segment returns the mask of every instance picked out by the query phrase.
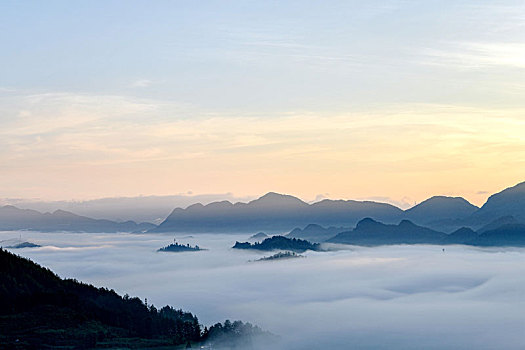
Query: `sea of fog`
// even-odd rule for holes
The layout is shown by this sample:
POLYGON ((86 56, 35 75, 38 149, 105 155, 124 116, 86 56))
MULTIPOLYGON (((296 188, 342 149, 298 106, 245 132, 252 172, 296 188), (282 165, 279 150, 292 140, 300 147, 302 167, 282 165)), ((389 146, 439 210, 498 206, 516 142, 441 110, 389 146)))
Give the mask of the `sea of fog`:
MULTIPOLYGON (((22 232, 22 239, 43 245, 39 248, 17 249, 13 251, 51 269, 63 278, 73 278, 141 298, 158 307, 168 304, 195 313, 203 324, 208 325, 227 319, 248 321, 281 336, 282 344, 270 348, 289 349, 525 349, 525 249, 510 248, 484 249, 462 246, 435 246, 427 245, 374 247, 331 246, 330 252, 306 252, 304 258, 258 262, 251 261, 271 254, 252 251, 242 251, 230 249, 236 240, 245 241, 250 235, 193 235, 179 234, 175 236, 180 243, 198 244, 207 251, 179 253, 157 253, 157 249, 172 242, 174 235, 150 234, 91 234, 22 232)), ((19 233, 0 232, 0 241, 19 238, 19 233)))

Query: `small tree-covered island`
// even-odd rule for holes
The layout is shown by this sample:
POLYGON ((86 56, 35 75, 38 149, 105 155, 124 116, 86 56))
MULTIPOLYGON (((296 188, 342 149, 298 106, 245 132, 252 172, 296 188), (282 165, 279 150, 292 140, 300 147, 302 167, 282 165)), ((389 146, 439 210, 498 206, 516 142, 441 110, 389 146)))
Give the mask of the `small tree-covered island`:
POLYGON ((303 258, 306 256, 298 254, 294 252, 287 251, 285 252, 279 252, 273 255, 266 257, 266 256, 256 260, 254 261, 267 261, 280 260, 298 258, 303 258))
POLYGON ((282 236, 273 236, 259 243, 257 242, 253 243, 245 242, 242 243, 237 241, 233 247, 235 249, 249 249, 265 251, 280 250, 285 250, 299 253, 304 252, 307 250, 317 251, 321 251, 321 245, 317 243, 312 243, 308 241, 300 239, 293 238, 289 238, 282 236))
POLYGON ((121 296, 111 289, 99 288, 71 279, 62 279, 48 269, 42 267, 31 261, 0 248, 0 349, 49 349, 53 348, 74 349, 111 348, 149 348, 178 349, 205 346, 210 349, 250 349, 253 343, 259 341, 276 341, 276 336, 248 323, 227 321, 203 328, 196 316, 191 313, 165 306, 159 309, 135 297, 121 296))
POLYGON ((201 248, 198 245, 192 246, 189 244, 184 245, 184 244, 177 243, 175 239, 173 243, 161 248, 156 251, 161 252, 186 252, 197 251, 206 250, 201 248))

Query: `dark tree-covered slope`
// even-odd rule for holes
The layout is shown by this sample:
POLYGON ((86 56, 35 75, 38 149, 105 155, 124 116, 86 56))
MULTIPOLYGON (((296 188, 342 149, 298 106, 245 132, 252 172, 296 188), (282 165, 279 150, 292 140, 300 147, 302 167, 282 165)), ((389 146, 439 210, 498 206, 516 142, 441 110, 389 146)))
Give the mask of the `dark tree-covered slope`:
POLYGON ((49 270, 0 248, 0 348, 18 347, 32 349, 53 348, 61 346, 80 348, 89 348, 103 344, 109 345, 128 344, 130 338, 136 338, 132 343, 141 345, 178 344, 200 340, 201 330, 197 317, 189 313, 166 306, 159 310, 152 306, 147 306, 137 298, 121 297, 112 290, 96 287, 73 280, 63 280, 49 270))
POLYGON ((99 288, 70 279, 65 280, 60 278, 51 271, 5 250, 0 249, 0 349, 38 349, 145 348, 157 347, 179 349, 187 344, 192 344, 196 347, 209 344, 216 344, 228 349, 252 349, 251 344, 257 341, 270 341, 276 337, 248 323, 227 321, 202 330, 197 317, 189 313, 166 306, 158 310, 152 305, 148 305, 137 298, 121 297, 112 290, 99 288))

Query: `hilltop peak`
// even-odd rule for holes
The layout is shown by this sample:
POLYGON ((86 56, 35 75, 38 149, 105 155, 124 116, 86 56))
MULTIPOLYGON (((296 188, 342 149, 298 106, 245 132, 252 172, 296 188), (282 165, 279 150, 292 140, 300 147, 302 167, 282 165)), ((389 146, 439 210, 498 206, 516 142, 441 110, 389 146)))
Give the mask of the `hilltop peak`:
POLYGON ((53 211, 52 215, 56 216, 69 217, 77 217, 77 215, 68 211, 62 210, 60 209, 53 211))
POLYGON ((295 206, 299 205, 303 206, 308 204, 298 198, 290 195, 275 193, 277 192, 269 192, 257 199, 250 202, 249 204, 256 205, 280 206, 294 205, 295 206))
POLYGON ((462 197, 458 197, 438 195, 439 196, 433 196, 429 198, 418 204, 412 208, 408 209, 409 210, 419 207, 431 205, 455 205, 453 204, 460 205, 464 205, 468 207, 473 207, 478 208, 472 204, 462 197))
POLYGON ((401 221, 398 226, 403 226, 407 227, 412 226, 416 226, 412 221, 404 219, 404 220, 401 221))
POLYGON ((427 224, 434 221, 463 218, 468 217, 478 210, 479 208, 461 197, 437 196, 433 196, 405 211, 406 218, 417 224, 427 224))
POLYGON ((520 222, 525 221, 525 182, 521 182, 511 187, 507 188, 502 191, 490 196, 487 201, 476 214, 476 218, 485 223, 488 223, 501 217, 508 216, 512 216, 520 222))
POLYGON ((356 226, 356 230, 358 228, 363 228, 368 227, 374 225, 381 224, 381 223, 369 217, 368 217, 359 221, 356 226))

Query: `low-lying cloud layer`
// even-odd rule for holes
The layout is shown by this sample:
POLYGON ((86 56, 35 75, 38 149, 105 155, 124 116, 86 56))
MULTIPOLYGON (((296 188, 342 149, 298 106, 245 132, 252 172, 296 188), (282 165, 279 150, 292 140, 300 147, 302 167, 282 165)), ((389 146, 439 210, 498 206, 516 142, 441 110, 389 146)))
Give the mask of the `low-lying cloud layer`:
MULTIPOLYGON (((168 304, 196 313, 201 322, 208 325, 228 318, 249 321, 282 336, 282 349, 356 348, 362 349, 522 349, 525 345, 522 335, 525 330, 524 301, 525 282, 524 249, 482 249, 450 245, 443 252, 440 246, 399 246, 368 248, 347 247, 326 252, 306 252, 307 258, 264 262, 248 262, 264 255, 259 252, 230 250, 234 242, 249 237, 228 235, 211 235, 177 236, 179 242, 199 245, 210 250, 192 253, 157 253, 156 249, 169 243, 173 237, 164 235, 94 234, 66 234, 23 233, 23 239, 41 244, 43 248, 16 250, 21 254, 53 270, 63 277, 71 277, 143 298, 159 307, 168 304)), ((14 238, 15 233, 0 233, 0 240, 14 238)))

